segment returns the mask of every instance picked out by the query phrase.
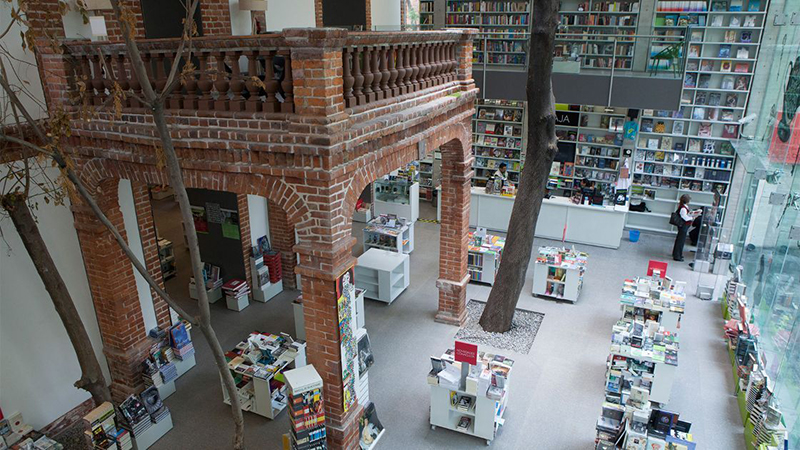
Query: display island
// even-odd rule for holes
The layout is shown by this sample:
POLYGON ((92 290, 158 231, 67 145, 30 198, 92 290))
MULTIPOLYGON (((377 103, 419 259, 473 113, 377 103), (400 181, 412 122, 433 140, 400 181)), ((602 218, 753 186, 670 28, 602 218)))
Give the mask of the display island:
MULTIPOLYGON (((576 204, 566 197, 553 197, 543 200, 536 228, 536 237, 552 239, 575 243, 617 249, 620 245, 628 209, 627 206, 595 206, 576 204)), ((515 197, 491 194, 487 194, 484 188, 472 188, 470 211, 470 227, 482 227, 492 231, 507 232, 515 197)))
POLYGON ((449 349, 439 357, 431 357, 432 369, 428 375, 428 382, 431 386, 430 401, 430 423, 433 430, 440 427, 481 438, 486 440, 487 445, 493 440, 499 427, 504 424, 504 415, 509 397, 510 377, 514 361, 503 356, 477 351, 477 346, 466 344, 474 348, 471 362, 456 361, 456 350, 449 349))
POLYGON ((575 304, 583 287, 583 280, 588 254, 571 249, 552 247, 541 247, 534 266, 533 285, 532 291, 533 295, 569 301, 575 304))
POLYGON ((499 267, 503 250, 505 245, 505 239, 497 236, 489 235, 482 233, 469 233, 468 256, 468 269, 471 281, 493 285, 497 271, 499 267))
POLYGON ((393 214, 381 214, 370 221, 367 226, 363 229, 363 246, 365 251, 371 248, 376 248, 401 253, 411 253, 414 248, 414 222, 410 222, 405 218, 397 216, 393 214))

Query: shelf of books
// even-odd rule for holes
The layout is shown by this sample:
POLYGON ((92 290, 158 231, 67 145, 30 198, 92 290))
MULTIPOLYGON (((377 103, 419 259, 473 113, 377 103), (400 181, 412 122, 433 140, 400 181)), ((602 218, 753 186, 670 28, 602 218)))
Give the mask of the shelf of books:
POLYGON ((323 381, 313 366, 308 365, 284 372, 285 381, 288 388, 287 392, 289 407, 289 412, 291 448, 297 450, 311 450, 326 449, 325 441, 326 435, 323 390, 323 381))
POLYGON ((526 103, 521 101, 480 99, 476 103, 476 114, 473 118, 473 153, 475 157, 473 165, 475 172, 472 183, 476 186, 484 186, 503 162, 507 165, 508 177, 511 182, 518 183, 524 160, 526 141, 526 127, 525 123, 526 103))
POLYGON ((579 297, 583 284, 583 278, 588 257, 588 254, 571 249, 552 247, 540 247, 534 267, 533 284, 532 291, 533 295, 569 301, 575 303, 579 297))
POLYGON ((433 29, 435 25, 434 20, 434 0, 419 0, 419 18, 420 28, 424 30, 433 29))
POLYGON ((459 27, 476 28, 483 34, 476 37, 473 52, 473 62, 490 65, 515 66, 525 66, 527 53, 527 35, 530 25, 530 2, 526 0, 491 1, 447 0, 447 6, 445 22, 447 27, 459 27))
POLYGON ((468 254, 468 271, 470 275, 470 281, 493 285, 497 271, 499 267, 505 243, 505 239, 497 236, 485 234, 485 230, 481 233, 469 233, 468 254))
POLYGON ((488 445, 494 438, 498 429, 504 424, 504 415, 509 395, 510 381, 510 373, 513 367, 514 361, 504 356, 475 351, 475 364, 455 361, 455 351, 451 348, 439 357, 431 357, 432 369, 426 378, 431 386, 430 407, 430 421, 432 430, 440 427, 485 439, 488 445))
POLYGON ((613 67, 617 69, 630 70, 633 64, 635 42, 633 37, 628 38, 624 35, 634 35, 638 24, 639 8, 639 1, 594 1, 564 0, 561 6, 559 31, 568 35, 557 39, 556 54, 575 55, 581 56, 581 68, 608 68, 613 67))
POLYGON ((568 196, 580 179, 586 178, 595 183, 597 190, 607 197, 613 197, 614 184, 618 180, 620 163, 622 158, 623 128, 627 112, 627 108, 608 108, 593 106, 569 105, 559 104, 556 110, 556 133, 558 140, 558 150, 550 174, 549 189, 568 196))
POLYGON ((654 26, 656 33, 667 35, 688 34, 689 40, 680 110, 674 111, 644 110, 640 120, 640 130, 634 157, 632 199, 646 201, 645 211, 631 211, 626 227, 666 233, 676 233, 676 228, 668 223, 668 215, 676 209, 680 195, 692 195, 692 205, 709 206, 717 202, 724 212, 735 161, 734 151, 730 141, 739 138, 740 126, 738 122, 745 114, 764 24, 766 1, 752 0, 713 1, 658 1, 654 26))

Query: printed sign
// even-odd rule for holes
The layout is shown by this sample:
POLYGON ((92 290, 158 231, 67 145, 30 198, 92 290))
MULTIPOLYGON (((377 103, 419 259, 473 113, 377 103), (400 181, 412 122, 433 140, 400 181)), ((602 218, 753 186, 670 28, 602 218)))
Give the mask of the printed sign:
POLYGON ((455 341, 455 353, 454 357, 456 361, 467 363, 471 365, 477 365, 478 346, 474 344, 464 343, 466 342, 455 341))

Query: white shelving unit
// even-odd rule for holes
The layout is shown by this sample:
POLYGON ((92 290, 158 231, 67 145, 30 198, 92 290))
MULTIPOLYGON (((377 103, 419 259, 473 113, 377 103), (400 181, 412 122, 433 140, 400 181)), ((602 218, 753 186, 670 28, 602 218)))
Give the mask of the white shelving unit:
MULTIPOLYGON (((404 224, 397 228, 388 228, 375 225, 371 222, 367 227, 363 229, 362 241, 364 250, 375 248, 401 253, 411 253, 414 248, 414 222, 404 224)), ((378 218, 373 220, 380 220, 378 218)))
POLYGON ((441 182, 441 154, 437 149, 433 156, 419 161, 420 171, 419 169, 420 199, 426 201, 432 201, 436 191, 440 188, 441 182))
POLYGON ((250 265, 252 284, 252 294, 253 300, 261 302, 267 302, 280 293, 283 289, 282 279, 275 283, 269 283, 269 272, 263 261, 263 256, 256 258, 250 256, 250 265), (266 277, 264 281, 264 273, 266 277))
MULTIPOLYGON (((543 258, 537 258, 534 268, 532 293, 536 296, 545 297, 568 301, 573 303, 577 302, 581 292, 583 284, 583 276, 585 272, 585 263, 581 260, 562 261, 561 263, 553 263, 541 260, 543 258)), ((542 249, 540 248, 540 256, 542 249)))
POLYGON ((526 137, 525 112, 527 103, 519 101, 479 99, 476 102, 476 112, 473 118, 473 140, 472 151, 475 158, 473 164, 475 172, 473 179, 473 186, 483 186, 503 162, 507 165, 508 177, 511 182, 518 183, 524 160, 526 137))
POLYGON ((493 285, 496 277, 496 273, 499 268, 502 254, 502 250, 505 244, 505 239, 497 236, 490 235, 486 235, 483 239, 480 246, 476 244, 473 232, 469 236, 470 241, 468 245, 468 269, 471 281, 493 285))
POLYGON ((410 278, 409 255, 375 248, 371 248, 359 257, 355 269, 355 283, 357 287, 364 290, 364 297, 391 304, 408 286, 410 278))
POLYGON ((374 201, 373 206, 373 210, 374 216, 385 214, 393 214, 399 217, 403 217, 414 223, 419 217, 419 182, 410 183, 404 179, 388 180, 380 179, 373 182, 373 187, 374 191, 373 196, 374 201))

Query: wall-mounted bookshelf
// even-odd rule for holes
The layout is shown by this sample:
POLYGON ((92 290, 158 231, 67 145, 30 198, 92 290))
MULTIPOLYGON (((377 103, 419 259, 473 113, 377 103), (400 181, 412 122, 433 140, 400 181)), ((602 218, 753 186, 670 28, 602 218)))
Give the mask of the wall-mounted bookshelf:
POLYGON ((586 1, 566 0, 561 3, 559 32, 577 36, 569 36, 558 40, 556 47, 556 54, 568 54, 581 56, 581 68, 612 68, 630 70, 633 64, 635 42, 633 37, 628 43, 623 35, 635 35, 639 16, 639 1, 586 1), (615 36, 617 40, 616 45, 610 36, 615 36))
POLYGON ((434 0, 419 0, 419 22, 422 29, 433 29, 435 24, 434 19, 434 0))
POLYGON ((636 148, 634 155, 632 199, 643 199, 650 211, 628 213, 628 228, 669 233, 677 231, 668 222, 669 214, 676 209, 679 197, 684 194, 692 195, 692 206, 711 206, 716 192, 720 193, 720 207, 724 212, 733 171, 735 158, 731 140, 738 139, 740 128, 738 121, 745 115, 755 66, 757 61, 767 4, 767 0, 695 1, 684 2, 668 0, 657 2, 654 20, 654 32, 666 36, 684 35, 688 40, 681 107, 676 111, 660 111, 644 110, 641 116, 636 148))
POLYGON ((525 119, 526 103, 521 101, 479 99, 476 103, 476 114, 473 118, 473 141, 472 150, 475 157, 473 165, 475 172, 472 183, 476 186, 484 186, 489 178, 493 175, 502 163, 506 163, 510 181, 517 184, 524 160, 526 137, 526 131, 525 119))
POLYGON ((477 28, 482 33, 491 33, 476 38, 474 43, 473 62, 482 64, 486 56, 486 65, 524 66, 526 62, 527 48, 527 35, 531 21, 530 2, 526 0, 482 1, 447 0, 447 7, 445 21, 446 27, 460 27, 477 28))
POLYGON ((618 178, 622 158, 623 134, 623 126, 628 112, 626 108, 609 108, 581 105, 564 105, 556 110, 556 134, 559 140, 558 145, 559 149, 551 169, 549 186, 553 192, 568 196, 581 178, 587 178, 595 183, 596 188, 609 198, 613 193, 614 185, 618 178))

